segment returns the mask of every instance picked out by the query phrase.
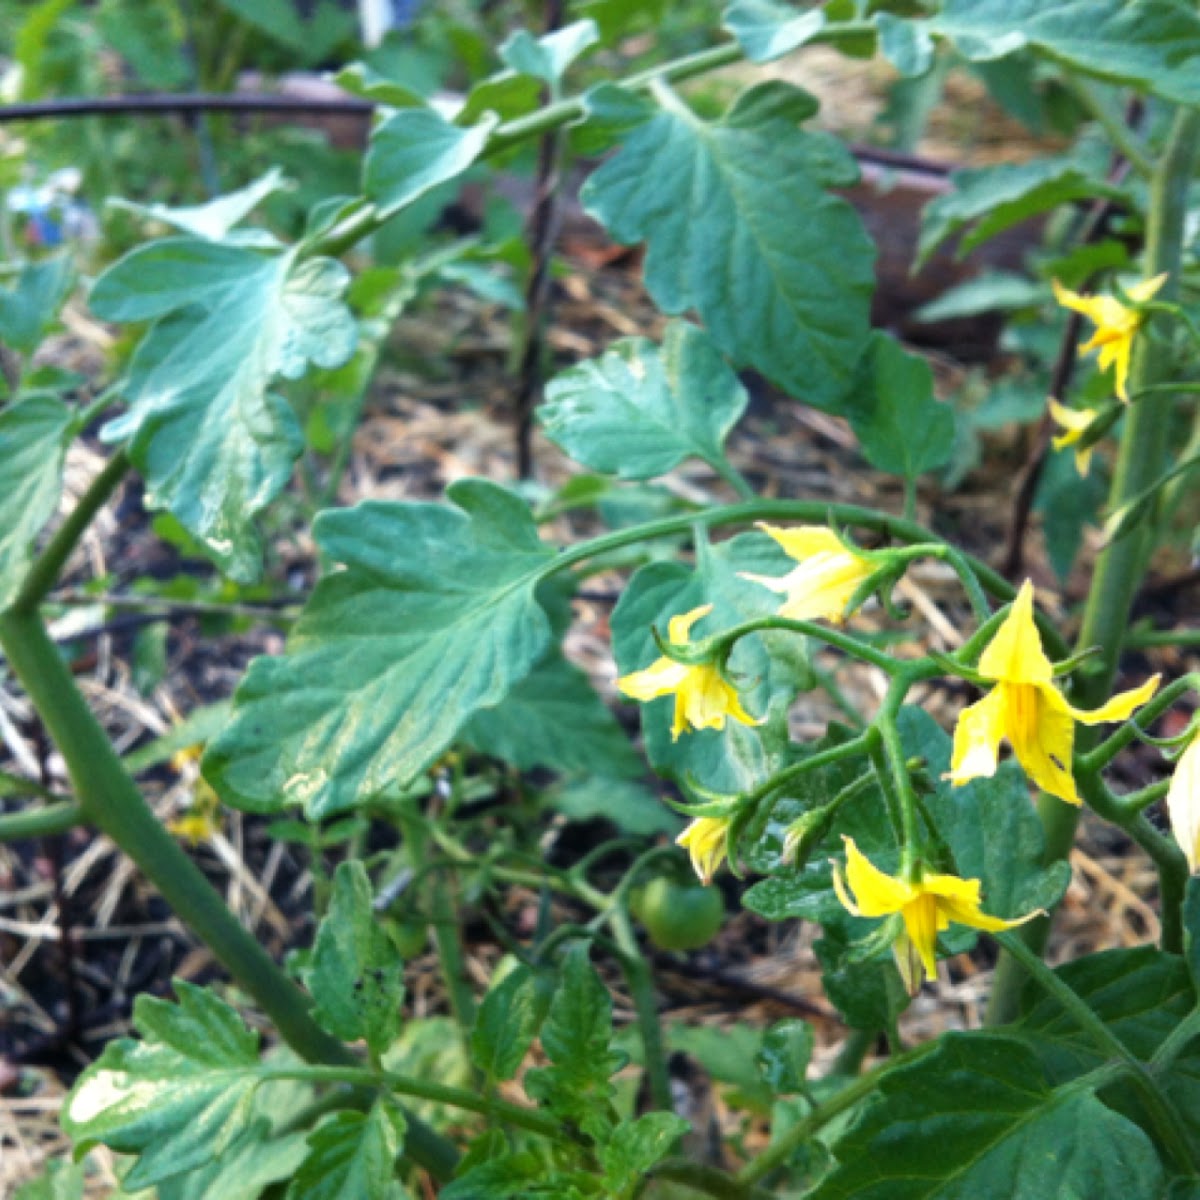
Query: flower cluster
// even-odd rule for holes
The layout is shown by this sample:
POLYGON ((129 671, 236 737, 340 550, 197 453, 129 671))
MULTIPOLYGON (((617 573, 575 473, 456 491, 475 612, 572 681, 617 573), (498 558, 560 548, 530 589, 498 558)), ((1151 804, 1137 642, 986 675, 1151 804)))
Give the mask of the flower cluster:
MULTIPOLYGON (((1081 804, 1073 769, 1075 725, 1125 720, 1152 697, 1160 684, 1158 675, 1091 711, 1074 707, 1054 683, 1056 668, 1046 654, 1035 618, 1033 584, 1026 580, 967 676, 988 688, 987 695, 962 711, 956 725, 949 773, 944 776, 955 787, 995 774, 1001 742, 1007 741, 1027 776, 1043 791, 1069 804, 1081 804)), ((891 918, 895 923, 891 946, 909 991, 935 976, 937 936, 952 923, 999 932, 1031 919, 1036 912, 1008 920, 982 911, 981 881, 934 871, 923 860, 918 846, 904 846, 901 873, 891 877, 874 866, 847 837, 845 877, 835 864, 834 889, 843 906, 854 915, 891 918)), ((651 665, 618 680, 621 691, 641 701, 674 695, 672 734, 676 739, 689 729, 723 729, 727 718, 749 726, 763 723, 747 711, 725 669, 729 638, 692 644, 691 628, 713 610, 709 604, 670 618, 665 653, 651 665)), ((828 529, 809 526, 793 529, 762 527, 799 565, 783 577, 742 576, 785 596, 776 617, 802 622, 844 622, 857 602, 888 576, 881 553, 859 552, 828 529)), ((1171 817, 1194 870, 1200 861, 1200 735, 1183 752, 1170 794, 1171 817)), ((697 816, 679 838, 702 882, 708 885, 728 855, 732 814, 697 816)))

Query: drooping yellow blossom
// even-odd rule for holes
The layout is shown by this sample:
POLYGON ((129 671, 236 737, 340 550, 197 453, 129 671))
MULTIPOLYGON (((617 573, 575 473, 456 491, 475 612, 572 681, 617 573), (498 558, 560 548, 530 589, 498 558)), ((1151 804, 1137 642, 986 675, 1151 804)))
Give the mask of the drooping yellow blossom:
POLYGON ((1100 708, 1090 712, 1074 708, 1053 684, 1053 666, 1045 654, 1033 617, 1033 586, 1027 579, 1020 590, 1007 617, 979 659, 978 674, 996 684, 986 697, 962 712, 955 730, 951 768, 947 777, 957 786, 979 777, 990 777, 996 771, 998 746, 1007 737, 1022 768, 1041 789, 1071 804, 1080 804, 1072 772, 1075 721, 1091 725, 1125 719, 1152 696, 1160 683, 1158 674, 1138 688, 1116 695, 1100 708))
MULTIPOLYGON (((674 741, 686 729, 723 728, 727 716, 743 724, 756 725, 761 723, 744 710, 734 687, 723 677, 715 664, 688 665, 662 656, 649 667, 618 679, 618 688, 624 694, 643 703, 673 693, 675 697, 672 737, 674 741)), ((705 605, 670 619, 668 626, 668 640, 672 646, 686 646, 691 626, 711 611, 713 605, 705 605)))
POLYGON ((1170 783, 1167 799, 1167 807, 1172 829, 1176 839, 1187 858, 1192 874, 1200 872, 1200 733, 1196 733, 1189 742, 1178 761, 1170 783))
POLYGON ((688 850, 693 868, 703 884, 708 886, 727 855, 727 842, 730 820, 725 817, 700 817, 694 819, 678 837, 675 843, 688 850))
MULTIPOLYGON (((1053 283, 1055 297, 1060 305, 1083 314, 1096 326, 1094 335, 1079 347, 1081 353, 1099 349, 1098 364, 1102 371, 1114 365, 1116 393, 1122 400, 1128 402, 1127 382, 1133 341, 1144 321, 1144 314, 1111 296, 1084 297, 1062 286, 1056 279, 1053 283)), ((1148 302, 1160 290, 1168 275, 1164 273, 1128 289, 1128 295, 1136 303, 1148 302)))
POLYGON ((759 522, 759 527, 776 541, 787 554, 800 564, 781 578, 744 573, 740 576, 788 596, 777 615, 792 620, 827 619, 839 624, 844 618, 845 608, 859 587, 878 567, 872 561, 847 549, 832 530, 817 525, 786 529, 759 522))
POLYGON ((949 875, 926 873, 913 883, 888 875, 874 866, 859 850, 851 837, 843 836, 847 857, 845 882, 835 862, 833 881, 838 900, 855 916, 880 917, 900 913, 904 927, 892 947, 896 961, 910 995, 915 995, 921 986, 922 967, 926 980, 936 980, 936 939, 952 922, 991 932, 1010 929, 1043 913, 1041 909, 1010 921, 981 912, 981 881, 949 875))
POLYGON ((196 783, 191 806, 181 815, 166 822, 168 831, 193 846, 210 841, 221 831, 220 799, 205 779, 199 778, 196 783))
MULTIPOLYGON (((1079 442, 1090 427, 1097 415, 1096 410, 1090 408, 1072 409, 1050 397, 1049 408, 1052 419, 1065 431, 1051 440, 1055 450, 1062 450, 1079 442)), ((1075 450, 1075 464, 1078 472, 1082 477, 1088 474, 1094 446, 1086 446, 1075 450)))

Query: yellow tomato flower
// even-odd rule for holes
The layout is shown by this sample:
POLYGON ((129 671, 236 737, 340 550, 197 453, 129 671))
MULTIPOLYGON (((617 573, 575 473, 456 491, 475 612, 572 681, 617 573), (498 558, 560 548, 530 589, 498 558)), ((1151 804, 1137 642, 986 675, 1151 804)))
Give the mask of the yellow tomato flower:
MULTIPOLYGON (((1083 314, 1097 327, 1093 336, 1079 347, 1081 353, 1099 349, 1098 364, 1102 371, 1115 365, 1115 382, 1117 395, 1124 401, 1128 402, 1127 381, 1133 341, 1145 318, 1136 308, 1129 307, 1113 296, 1084 297, 1064 287, 1053 280, 1054 295, 1060 305, 1083 314)), ((1164 273, 1128 289, 1128 296, 1137 303, 1149 301, 1161 288, 1168 276, 1164 273)))
POLYGON ((1172 829, 1176 839, 1187 858, 1192 874, 1200 872, 1200 732, 1192 737, 1179 759, 1171 780, 1167 798, 1167 807, 1172 829))
POLYGON ((892 948, 896 961, 910 995, 916 994, 924 977, 931 981, 936 979, 936 939, 952 922, 987 931, 1003 931, 1043 914, 1039 909, 1013 921, 991 916, 981 911, 981 881, 942 874, 924 874, 913 884, 880 871, 859 851, 852 838, 843 836, 847 859, 845 881, 838 864, 834 863, 833 883, 839 902, 855 916, 880 917, 900 913, 904 925, 892 948))
POLYGON ((167 822, 168 831, 193 846, 210 841, 220 832, 220 799, 205 780, 199 779, 196 785, 191 806, 186 812, 167 822))
POLYGON ((730 820, 725 817, 701 817, 693 820, 676 840, 676 844, 688 850, 693 868, 704 886, 708 886, 727 855, 727 842, 730 820))
POLYGON ((819 526, 808 526, 786 529, 759 522, 759 527, 776 541, 788 555, 800 564, 795 569, 780 578, 744 573, 740 576, 788 596, 777 615, 793 620, 827 619, 839 624, 844 618, 846 606, 860 586, 877 568, 872 561, 847 549, 832 530, 819 526))
POLYGON ((995 774, 999 743, 1007 737, 1022 768, 1042 790, 1072 804, 1081 804, 1072 773, 1074 721, 1091 725, 1125 719, 1155 694, 1160 678, 1157 674, 1138 688, 1116 695, 1100 708, 1090 712, 1074 708, 1053 684, 1053 666, 1045 654, 1033 617, 1033 585, 1028 579, 1019 591, 1010 612, 979 660, 977 672, 996 685, 984 699, 962 711, 955 730, 951 768, 947 776, 955 786, 995 774))
MULTIPOLYGON (((715 664, 688 665, 662 656, 649 667, 618 679, 618 688, 624 694, 643 703, 672 693, 675 697, 672 737, 674 741, 687 727, 723 729, 727 716, 745 725, 762 724, 744 710, 734 687, 723 677, 715 664)), ((672 646, 686 646, 691 626, 710 612, 713 605, 705 605, 670 619, 668 626, 668 640, 672 646)))
MULTIPOLYGON (((1072 409, 1050 397, 1049 408, 1052 419, 1065 431, 1051 440, 1055 450, 1061 450, 1078 443, 1090 427, 1097 414, 1096 410, 1090 408, 1072 409)), ((1082 477, 1088 474, 1094 447, 1088 446, 1075 450, 1075 464, 1078 472, 1082 477)))

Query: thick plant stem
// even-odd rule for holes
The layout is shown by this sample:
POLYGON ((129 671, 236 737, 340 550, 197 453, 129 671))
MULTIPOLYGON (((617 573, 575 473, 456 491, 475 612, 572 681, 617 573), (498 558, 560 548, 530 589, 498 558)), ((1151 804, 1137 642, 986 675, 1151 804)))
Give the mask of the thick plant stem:
MULTIPOLYGON (((173 910, 263 1009, 290 1047, 309 1062, 352 1065, 358 1061, 347 1047, 320 1028, 311 1015, 305 995, 239 923, 198 868, 155 818, 85 701, 58 650, 37 615, 12 611, 0 616, 0 646, 66 763, 84 817, 109 836, 155 885, 173 910)), ((450 1143, 409 1116, 408 1145, 413 1160, 443 1179, 453 1172, 458 1153, 450 1143)))
MULTIPOLYGON (((1154 544, 1155 531, 1152 522, 1144 522, 1124 537, 1108 545, 1097 559, 1076 649, 1100 646, 1102 652, 1078 673, 1070 694, 1072 702, 1087 709, 1099 705, 1109 694, 1118 668, 1134 600, 1143 579, 1154 544)), ((1177 113, 1168 146, 1153 178, 1147 227, 1144 278, 1168 274, 1160 297, 1173 300, 1178 293, 1188 194, 1200 145, 1200 110, 1182 109, 1177 113)), ((1172 397, 1164 393, 1151 393, 1129 409, 1107 507, 1113 512, 1146 489, 1159 475, 1167 455, 1172 397)), ((1038 803, 1046 838, 1046 863, 1065 859, 1073 843, 1080 810, 1044 794, 1038 803)), ((988 1013, 988 1024, 1001 1024, 1015 1019, 1024 972, 1009 955, 1001 957, 988 1013)), ((1136 342, 1129 383, 1130 393, 1138 394, 1162 381, 1171 372, 1172 363, 1143 336, 1136 342)), ((1044 947, 1050 930, 1049 919, 1040 919, 1022 928, 1021 941, 1039 954, 1044 947)))
POLYGON ((63 801, 49 805, 0 815, 0 843, 22 839, 62 834, 82 823, 84 819, 81 806, 71 801, 63 801))
POLYGON ((612 910, 610 921, 615 943, 621 954, 623 968, 637 1015, 639 1030, 642 1038, 647 1080, 655 1108, 665 1111, 675 1111, 663 1037, 651 973, 639 947, 626 909, 619 905, 612 910))

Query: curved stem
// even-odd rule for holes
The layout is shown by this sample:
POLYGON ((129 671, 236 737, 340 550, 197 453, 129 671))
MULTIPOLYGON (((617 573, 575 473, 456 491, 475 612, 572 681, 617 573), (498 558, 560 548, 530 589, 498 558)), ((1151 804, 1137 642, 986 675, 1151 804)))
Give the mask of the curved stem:
POLYGON ((119 485, 130 467, 130 461, 124 450, 119 450, 96 477, 30 568, 20 589, 9 610, 15 613, 33 613, 55 584, 72 552, 89 525, 119 485))
POLYGON ((723 652, 741 638, 760 631, 781 630, 802 634, 841 650, 850 656, 871 664, 893 676, 900 668, 900 664, 890 656, 877 650, 855 637, 812 621, 796 620, 775 616, 769 616, 750 620, 714 636, 711 641, 723 652))
POLYGON ((1090 751, 1075 758, 1076 770, 1090 774, 1100 771, 1111 762, 1116 755, 1133 741, 1164 713, 1182 696, 1190 691, 1200 692, 1200 673, 1190 673, 1173 681, 1139 709, 1136 715, 1121 726, 1115 733, 1090 751))
MULTIPOLYGON (((106 833, 155 885, 173 910, 271 1019, 283 1039, 303 1058, 316 1062, 351 1064, 357 1060, 347 1047, 324 1031, 312 1017, 306 996, 232 914, 200 870, 162 826, 145 801, 88 706, 65 663, 37 615, 13 611, 0 615, 0 647, 65 761, 84 818, 106 833)), ((409 1115, 409 1144, 412 1158, 441 1179, 452 1175, 458 1156, 455 1146, 409 1115)))
POLYGON ((812 755, 780 771, 740 799, 739 807, 755 805, 801 776, 809 772, 846 758, 867 755, 878 738, 878 733, 870 726, 861 735, 839 745, 812 755))
MULTIPOLYGON (((793 520, 803 522, 824 522, 831 519, 840 525, 867 530, 909 545, 931 543, 954 550, 936 534, 919 524, 861 506, 819 501, 761 499, 756 501, 683 514, 623 529, 567 548, 543 569, 546 576, 571 568, 589 559, 632 544, 690 532, 697 526, 708 528, 752 523, 761 520, 793 520)), ((997 572, 981 561, 960 552, 956 552, 977 581, 982 592, 1006 603, 1015 597, 1016 589, 997 572)), ((1058 630, 1041 613, 1034 615, 1047 650, 1055 660, 1069 657, 1070 650, 1058 630)))
POLYGON ((360 1067, 310 1065, 278 1068, 268 1067, 257 1074, 263 1082, 297 1080, 314 1084, 327 1083, 340 1083, 369 1088, 385 1086, 394 1093, 442 1104, 485 1115, 507 1124, 558 1140, 572 1140, 562 1125, 553 1118, 534 1110, 475 1092, 410 1076, 360 1067))

